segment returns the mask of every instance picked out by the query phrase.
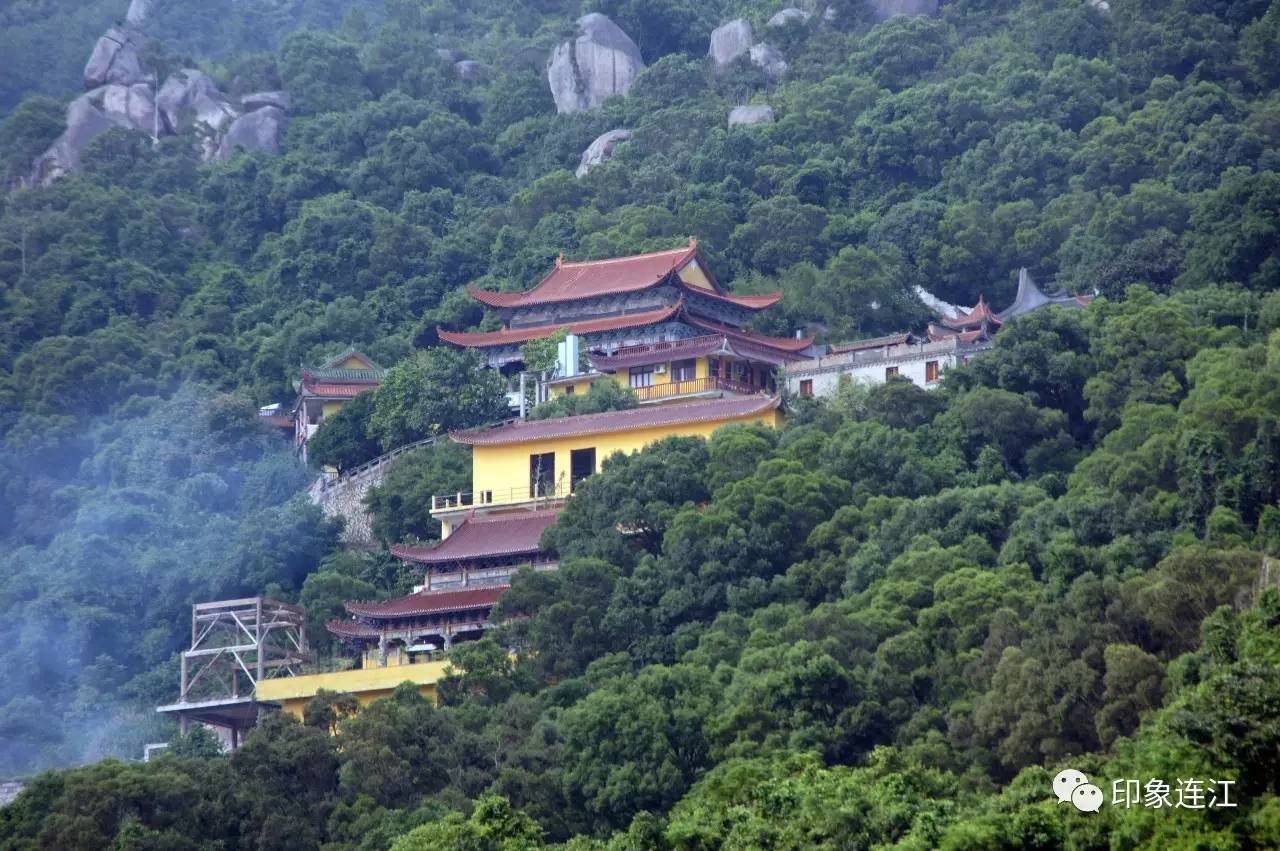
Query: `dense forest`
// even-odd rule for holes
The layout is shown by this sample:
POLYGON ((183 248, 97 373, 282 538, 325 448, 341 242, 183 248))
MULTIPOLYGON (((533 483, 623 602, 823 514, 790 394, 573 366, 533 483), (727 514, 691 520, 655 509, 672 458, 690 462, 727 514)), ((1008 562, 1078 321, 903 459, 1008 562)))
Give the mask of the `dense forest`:
MULTIPOLYGON (((1280 225, 1280 2, 1193 0, 955 0, 931 16, 876 21, 861 0, 821 4, 807 20, 766 27, 781 5, 750 0, 231 2, 156 2, 151 62, 203 69, 226 91, 284 88, 294 101, 281 153, 203 164, 190 139, 110 131, 93 143, 78 174, 0 199, 0 774, 33 777, 26 793, 0 812, 0 848, 681 848, 1272 848, 1280 846, 1280 225), (1087 311, 1042 310, 1004 327, 993 350, 928 392, 901 381, 792 405, 786 429, 727 428, 708 441, 675 438, 606 464, 547 533, 561 571, 519 577, 500 605, 510 624, 494 639, 459 647, 438 708, 409 690, 356 714, 339 696, 313 702, 305 723, 271 717, 229 758, 196 733, 155 763, 133 763, 143 743, 173 737, 152 708, 173 698, 191 602, 263 592, 303 603, 317 625, 349 599, 402 594, 414 580, 386 552, 352 553, 301 491, 310 476, 256 417, 256 406, 291 399, 298 370, 354 345, 391 369, 387 390, 333 423, 332 450, 362 458, 430 431, 491 418, 495 389, 464 356, 437 347, 436 328, 496 327, 463 288, 525 289, 560 255, 600 257, 681 245, 691 234, 733 291, 786 290, 760 330, 820 329, 823 343, 919 327, 929 318, 916 286, 957 304, 1010 301, 1018 268, 1097 298, 1087 311), (545 77, 546 56, 584 11, 605 12, 636 41, 648 66, 629 92, 593 110, 558 116, 545 77), (1108 807, 1091 816, 1054 802, 1049 781, 1068 765, 1110 792, 1112 780, 1233 780, 1232 808, 1108 807), (776 82, 744 58, 715 74, 705 58, 712 28, 744 15, 789 63, 776 82), (576 178, 581 151, 613 127, 635 131, 609 161, 576 178), (731 106, 769 103, 775 123, 727 128, 731 106), (452 58, 479 60, 479 78, 461 79, 452 58)), ((58 134, 92 40, 125 11, 116 3, 27 0, 0 9, 0 154, 6 175, 22 173, 58 134)), ((467 481, 466 452, 443 446, 411 455, 370 499, 384 543, 436 535, 423 498, 467 481)))

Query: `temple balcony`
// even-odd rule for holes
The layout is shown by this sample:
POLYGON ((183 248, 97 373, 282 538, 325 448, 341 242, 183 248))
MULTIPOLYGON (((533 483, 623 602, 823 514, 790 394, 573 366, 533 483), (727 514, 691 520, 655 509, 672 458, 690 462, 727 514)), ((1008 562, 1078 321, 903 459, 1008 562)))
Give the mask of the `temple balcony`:
POLYGON ((568 482, 560 481, 535 488, 528 484, 502 489, 473 492, 458 492, 432 496, 432 513, 501 506, 538 508, 557 505, 573 491, 568 482))
POLYGON ((749 395, 763 392, 761 388, 731 379, 712 376, 700 378, 677 380, 645 387, 631 388, 642 404, 682 398, 691 398, 729 393, 734 394, 749 395))

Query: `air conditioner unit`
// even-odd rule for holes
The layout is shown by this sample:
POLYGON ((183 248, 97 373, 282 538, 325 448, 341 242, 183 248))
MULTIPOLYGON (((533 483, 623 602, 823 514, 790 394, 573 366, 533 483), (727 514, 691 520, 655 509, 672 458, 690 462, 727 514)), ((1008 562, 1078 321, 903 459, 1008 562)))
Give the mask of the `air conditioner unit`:
POLYGON ((655 374, 665 374, 667 370, 666 364, 657 364, 654 370, 655 374))

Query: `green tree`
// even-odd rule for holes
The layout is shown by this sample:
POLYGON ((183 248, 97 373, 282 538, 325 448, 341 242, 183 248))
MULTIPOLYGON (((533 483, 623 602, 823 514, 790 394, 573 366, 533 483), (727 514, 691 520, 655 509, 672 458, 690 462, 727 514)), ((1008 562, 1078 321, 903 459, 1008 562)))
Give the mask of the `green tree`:
POLYGON ((371 460, 381 454, 381 445, 368 435, 369 422, 374 409, 374 392, 367 391, 346 402, 338 412, 325 420, 307 443, 308 462, 316 466, 333 466, 341 471, 371 460))
POLYGON ((472 427, 505 419, 508 413, 504 382, 496 372, 481 369, 478 355, 470 351, 437 348, 421 352, 390 369, 375 393, 374 409, 369 419, 369 433, 388 449, 451 430, 472 427))

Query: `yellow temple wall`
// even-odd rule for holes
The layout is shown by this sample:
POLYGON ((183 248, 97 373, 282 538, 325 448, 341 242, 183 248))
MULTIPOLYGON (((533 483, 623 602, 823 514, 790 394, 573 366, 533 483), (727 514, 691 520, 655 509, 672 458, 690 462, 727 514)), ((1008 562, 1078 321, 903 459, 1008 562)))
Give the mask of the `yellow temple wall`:
POLYGON ((255 694, 257 700, 279 704, 284 711, 301 719, 306 705, 320 689, 353 694, 361 706, 366 706, 378 699, 389 697, 402 682, 411 682, 418 686, 419 693, 434 700, 437 684, 451 665, 448 660, 352 670, 264 680, 258 683, 255 694))
POLYGON ((745 418, 632 430, 496 446, 473 446, 473 494, 492 490, 494 504, 529 500, 529 473, 530 455, 554 452, 557 485, 567 493, 570 473, 570 454, 572 450, 592 448, 596 450, 596 473, 604 460, 615 452, 633 453, 658 440, 672 435, 708 437, 717 429, 732 422, 757 422, 776 428, 781 426, 783 415, 776 409, 745 418))
MULTIPOLYGON (((629 373, 625 370, 620 370, 614 374, 597 376, 590 378, 585 378, 580 381, 555 385, 551 389, 553 399, 565 395, 565 387, 570 386, 574 387, 574 393, 579 394, 589 392, 591 385, 598 380, 612 380, 623 387, 629 387, 629 373)), ((666 368, 663 374, 654 374, 654 386, 672 384, 672 360, 663 363, 666 368)), ((708 357, 695 357, 695 379, 703 379, 708 377, 708 357)), ((677 360, 688 360, 685 358, 677 358, 677 360)))

